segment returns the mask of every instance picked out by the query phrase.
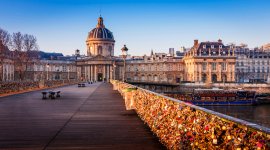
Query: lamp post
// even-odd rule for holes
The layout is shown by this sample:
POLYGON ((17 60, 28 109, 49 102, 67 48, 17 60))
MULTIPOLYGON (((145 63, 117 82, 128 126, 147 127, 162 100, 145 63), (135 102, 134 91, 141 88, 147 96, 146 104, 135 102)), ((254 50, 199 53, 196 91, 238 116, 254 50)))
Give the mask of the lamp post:
POLYGON ((47 72, 47 81, 49 78, 49 64, 46 64, 47 72))
POLYGON ((115 78, 116 74, 116 65, 114 60, 113 67, 113 80, 117 79, 115 78))
POLYGON ((123 75, 122 81, 125 82, 125 78, 126 64, 126 60, 128 48, 127 48, 125 44, 124 47, 120 50, 122 51, 122 55, 124 62, 123 75))
POLYGON ((70 68, 68 66, 68 83, 70 81, 70 77, 69 72, 70 74, 70 68))

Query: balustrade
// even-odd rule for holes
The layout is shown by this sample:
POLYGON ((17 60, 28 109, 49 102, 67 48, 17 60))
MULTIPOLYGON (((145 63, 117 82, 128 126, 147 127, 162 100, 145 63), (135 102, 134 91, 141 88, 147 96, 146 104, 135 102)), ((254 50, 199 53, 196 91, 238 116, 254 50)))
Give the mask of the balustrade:
POLYGON ((113 80, 111 82, 113 85, 123 96, 128 109, 135 109, 139 117, 150 127, 152 131, 159 139, 161 143, 165 145, 169 149, 235 149, 239 150, 260 149, 270 149, 270 129, 262 126, 232 117, 197 106, 193 105, 156 93, 122 82, 113 80))

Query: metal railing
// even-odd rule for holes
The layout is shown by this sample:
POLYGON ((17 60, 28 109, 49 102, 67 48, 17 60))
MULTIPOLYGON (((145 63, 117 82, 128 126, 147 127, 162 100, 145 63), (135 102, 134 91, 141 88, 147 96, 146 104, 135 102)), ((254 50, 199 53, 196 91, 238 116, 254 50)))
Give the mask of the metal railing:
POLYGON ((118 91, 123 95, 126 104, 131 105, 128 109, 134 109, 142 120, 150 127, 152 131, 168 149, 238 149, 236 150, 245 149, 270 149, 270 129, 259 125, 213 111, 197 106, 172 98, 122 82, 113 80, 111 82, 118 91))

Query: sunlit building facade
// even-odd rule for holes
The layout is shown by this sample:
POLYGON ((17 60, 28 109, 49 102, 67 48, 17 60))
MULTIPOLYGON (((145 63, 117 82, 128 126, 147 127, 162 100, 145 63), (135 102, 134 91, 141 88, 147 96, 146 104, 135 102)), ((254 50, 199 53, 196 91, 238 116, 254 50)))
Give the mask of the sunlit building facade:
POLYGON ((141 58, 137 57, 138 58, 132 58, 127 61, 127 66, 126 70, 127 80, 129 82, 138 82, 155 83, 178 84, 182 81, 184 80, 184 64, 182 60, 182 57, 174 57, 170 55, 173 55, 172 49, 168 54, 164 53, 155 53, 154 55, 153 51, 150 56, 142 56, 141 58))
POLYGON ((198 40, 194 40, 194 46, 187 52, 186 53, 183 59, 185 66, 185 77, 186 81, 193 82, 214 83, 221 82, 219 83, 231 82, 235 82, 235 68, 236 58, 234 52, 234 47, 230 46, 225 46, 222 42, 222 40, 218 40, 217 42, 201 42, 200 44, 198 40))

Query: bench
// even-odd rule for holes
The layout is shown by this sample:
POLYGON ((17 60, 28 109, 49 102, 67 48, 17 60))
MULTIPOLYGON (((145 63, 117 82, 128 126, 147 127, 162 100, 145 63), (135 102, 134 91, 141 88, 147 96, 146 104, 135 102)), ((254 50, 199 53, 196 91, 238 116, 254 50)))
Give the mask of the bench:
POLYGON ((54 99, 55 99, 55 92, 51 91, 49 91, 49 98, 54 99))
POLYGON ((82 86, 80 87, 86 87, 84 83, 80 85, 82 86))
POLYGON ((44 91, 40 93, 42 93, 42 99, 47 99, 47 92, 48 94, 48 98, 55 99, 56 98, 60 98, 60 95, 61 91, 47 91, 49 92, 44 91))
POLYGON ((81 87, 81 84, 78 84, 78 87, 81 87))
POLYGON ((42 92, 42 96, 43 94, 42 99, 47 99, 47 92, 42 92))
POLYGON ((56 93, 56 97, 59 98, 60 96, 61 91, 57 91, 56 93))

